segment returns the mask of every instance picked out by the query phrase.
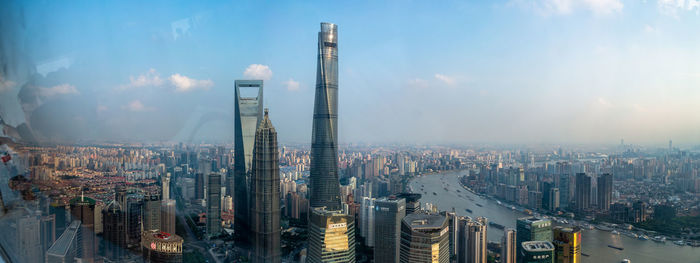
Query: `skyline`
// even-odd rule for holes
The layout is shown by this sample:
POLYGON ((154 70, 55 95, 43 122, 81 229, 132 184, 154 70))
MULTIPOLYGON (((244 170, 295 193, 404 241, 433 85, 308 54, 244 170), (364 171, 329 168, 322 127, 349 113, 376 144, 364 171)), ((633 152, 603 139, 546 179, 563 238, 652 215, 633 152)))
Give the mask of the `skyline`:
POLYGON ((264 106, 277 113, 276 124, 281 142, 308 143, 312 117, 316 27, 321 22, 337 23, 342 29, 339 66, 340 81, 338 143, 372 142, 463 143, 549 143, 618 144, 622 138, 627 143, 665 145, 671 138, 676 146, 700 144, 700 91, 696 88, 700 74, 700 53, 694 49, 700 41, 692 26, 700 20, 698 2, 571 1, 499 1, 495 3, 446 3, 439 7, 417 3, 360 3, 356 6, 303 4, 266 6, 258 3, 225 3, 170 6, 166 2, 146 3, 134 8, 133 3, 81 3, 79 8, 68 8, 59 3, 10 3, 7 9, 11 44, 2 49, 3 56, 21 70, 2 72, 0 113, 6 124, 19 125, 26 114, 39 137, 64 142, 81 140, 116 141, 233 141, 234 79, 263 78, 266 88, 264 106), (161 5, 168 5, 156 16, 138 16, 161 5), (195 133, 196 122, 210 119, 195 133))

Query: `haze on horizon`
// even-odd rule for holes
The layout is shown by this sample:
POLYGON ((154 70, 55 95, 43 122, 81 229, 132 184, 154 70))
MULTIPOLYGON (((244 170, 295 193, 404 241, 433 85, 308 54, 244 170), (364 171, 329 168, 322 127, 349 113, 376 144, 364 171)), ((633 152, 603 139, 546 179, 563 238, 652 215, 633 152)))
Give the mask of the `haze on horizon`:
POLYGON ((608 0, 505 0, 468 2, 450 1, 437 4, 419 2, 373 1, 347 3, 314 2, 265 4, 256 2, 178 3, 163 1, 144 3, 133 1, 114 2, 8 1, 0 9, 0 53, 0 115, 5 123, 15 126, 28 121, 38 139, 57 142, 116 141, 232 142, 233 135, 233 82, 237 79, 264 79, 264 100, 282 143, 310 143, 316 68, 316 40, 320 21, 339 24, 339 142, 344 143, 551 143, 618 144, 622 138, 628 143, 662 145, 672 139, 675 145, 700 145, 700 33, 700 0, 672 0, 644 1, 608 0))

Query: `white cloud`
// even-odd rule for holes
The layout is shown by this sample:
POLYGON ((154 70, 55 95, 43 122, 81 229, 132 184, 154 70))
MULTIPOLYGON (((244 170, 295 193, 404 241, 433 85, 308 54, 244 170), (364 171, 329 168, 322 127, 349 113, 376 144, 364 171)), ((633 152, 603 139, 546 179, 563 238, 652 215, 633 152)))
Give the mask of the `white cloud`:
POLYGON ((154 110, 152 109, 154 108, 145 106, 140 100, 133 100, 133 101, 123 106, 122 105, 122 109, 134 112, 140 112, 149 111, 154 110))
POLYGON ((132 76, 129 77, 131 83, 121 86, 121 89, 136 88, 140 87, 155 86, 161 86, 164 82, 159 73, 155 69, 151 68, 147 73, 140 75, 136 77, 132 76))
POLYGON ((662 14, 668 15, 678 18, 678 11, 686 11, 695 12, 696 14, 700 14, 700 0, 658 0, 657 2, 659 10, 662 14))
POLYGON ((644 30, 647 33, 653 33, 657 32, 657 29, 654 27, 650 25, 645 25, 644 30))
POLYGON ((52 97, 58 95, 62 95, 79 94, 78 90, 73 85, 67 84, 62 84, 60 85, 54 86, 49 88, 45 88, 43 87, 39 89, 39 94, 44 97, 52 97))
POLYGON ((255 64, 251 64, 251 65, 247 67, 243 74, 247 78, 252 79, 269 80, 272 76, 273 73, 267 65, 255 64))
POLYGON ((206 90, 210 87, 213 86, 213 82, 210 80, 200 80, 194 79, 178 74, 174 74, 169 77, 169 80, 175 88, 175 92, 186 92, 191 91, 197 89, 201 89, 206 90))
POLYGON ((299 90, 300 86, 300 84, 299 82, 294 80, 290 78, 289 80, 284 82, 285 86, 286 86, 287 90, 291 91, 295 91, 299 90))
POLYGON ((597 103, 602 106, 607 107, 611 107, 612 105, 607 99, 600 97, 597 99, 597 103))
POLYGON ((528 8, 544 16, 555 15, 565 15, 570 14, 579 9, 583 9, 588 10, 597 15, 606 15, 621 12, 624 6, 621 0, 533 0, 510 0, 512 1, 508 4, 528 8))
POLYGON ((416 79, 411 79, 407 81, 407 83, 409 87, 418 88, 426 88, 428 87, 428 83, 426 80, 419 78, 414 78, 416 79))
POLYGON ((106 111, 109 109, 107 106, 103 105, 98 105, 96 109, 96 110, 98 113, 106 111))
POLYGON ((437 73, 434 76, 436 79, 441 81, 450 86, 454 85, 456 82, 455 78, 445 75, 437 73))

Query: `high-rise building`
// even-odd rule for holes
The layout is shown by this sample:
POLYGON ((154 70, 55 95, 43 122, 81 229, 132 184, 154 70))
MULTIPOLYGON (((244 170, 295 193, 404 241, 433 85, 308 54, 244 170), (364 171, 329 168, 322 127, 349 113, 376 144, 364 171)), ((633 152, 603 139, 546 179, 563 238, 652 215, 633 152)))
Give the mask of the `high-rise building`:
POLYGON ((552 241, 552 225, 551 220, 547 219, 543 219, 535 217, 524 217, 518 219, 516 223, 517 235, 516 240, 518 252, 517 250, 516 253, 518 258, 518 262, 521 262, 522 256, 523 255, 520 250, 522 242, 533 241, 552 241))
POLYGON ((551 242, 547 241, 528 241, 520 244, 520 257, 523 259, 519 262, 526 263, 554 263, 554 247, 551 242))
POLYGON ((456 257, 458 263, 485 263, 487 260, 487 219, 482 217, 476 218, 476 220, 472 220, 472 218, 466 217, 461 217, 458 223, 457 230, 458 240, 458 251, 456 257))
POLYGON ((411 214, 420 211, 420 199, 422 195, 418 193, 401 193, 396 195, 398 199, 399 198, 404 198, 406 201, 406 215, 411 214))
POLYGON ((78 246, 80 245, 79 235, 80 227, 80 221, 76 220, 69 224, 69 225, 63 233, 59 237, 49 248, 46 253, 46 263, 69 263, 74 262, 77 255, 78 246))
POLYGON ((399 263, 401 228, 401 221, 406 213, 406 208, 405 199, 393 197, 384 197, 375 201, 375 206, 376 210, 375 215, 374 239, 375 243, 374 252, 374 262, 392 262, 399 263))
POLYGON ((79 239, 81 244, 78 244, 77 257, 82 259, 83 262, 87 262, 89 263, 94 262, 96 249, 96 239, 94 227, 94 222, 95 216, 94 216, 96 200, 82 195, 71 200, 70 204, 71 208, 71 214, 74 220, 78 220, 81 221, 81 228, 79 234, 79 239))
POLYGON ((206 220, 207 234, 211 236, 216 235, 220 233, 222 229, 221 224, 221 175, 218 173, 210 173, 209 175, 207 195, 207 213, 206 220))
POLYGON ((576 211, 581 212, 586 211, 590 209, 590 204, 591 198, 590 200, 591 190, 591 177, 585 173, 576 173, 575 195, 575 199, 576 211))
POLYGON ((323 207, 311 208, 311 213, 309 217, 308 236, 308 255, 307 262, 313 263, 326 262, 355 262, 355 230, 354 217, 343 213, 338 210, 328 210, 323 207))
POLYGON ((556 211, 559 209, 560 205, 560 192, 558 188, 550 188, 547 194, 548 194, 548 209, 551 211, 556 211))
POLYGON ((161 231, 169 233, 175 233, 176 229, 176 200, 172 199, 168 200, 163 200, 161 208, 161 231))
POLYGON ((363 197, 361 203, 360 218, 360 222, 359 226, 360 230, 360 236, 364 237, 364 242, 366 246, 370 247, 374 247, 374 238, 375 222, 374 224, 375 216, 375 198, 363 197))
POLYGON ((252 262, 281 262, 281 248, 280 241, 281 237, 280 228, 280 186, 279 163, 279 156, 276 131, 269 118, 267 109, 265 109, 264 117, 257 129, 255 136, 255 140, 253 154, 251 184, 251 220, 253 236, 253 253, 252 262))
POLYGON ((516 263, 516 237, 517 233, 513 228, 509 228, 504 230, 504 235, 501 242, 501 253, 500 262, 505 263, 516 263))
POLYGON ((556 263, 581 263, 581 229, 577 227, 571 228, 558 226, 553 228, 553 244, 555 248, 556 263))
POLYGON ((459 222, 459 218, 454 210, 450 212, 446 211, 441 211, 440 214, 446 217, 448 221, 449 235, 449 242, 450 258, 456 258, 458 247, 458 237, 459 233, 458 232, 459 228, 458 226, 459 222))
POLYGON ((143 217, 144 198, 142 195, 134 194, 129 194, 126 198, 126 213, 127 219, 126 223, 127 233, 127 248, 136 248, 140 245, 142 228, 143 226, 143 217))
POLYGON ((170 188, 171 174, 166 172, 162 178, 162 200, 169 200, 170 198, 170 188))
POLYGON ((447 218, 441 215, 433 214, 414 213, 406 216, 402 219, 401 233, 400 262, 405 263, 413 262, 418 263, 426 262, 433 263, 445 263, 450 262, 449 241, 449 228, 447 218))
POLYGON ((143 230, 157 230, 161 229, 161 209, 162 203, 159 195, 146 195, 144 198, 144 207, 143 230))
MULTIPOLYGON (((233 181, 235 210, 234 211, 234 227, 236 235, 240 237, 248 237, 250 232, 250 177, 252 164, 253 152, 256 131, 263 117, 263 80, 235 80, 235 88, 234 147, 234 166, 233 181)), ((247 242, 248 238, 240 238, 241 241, 247 242)))
POLYGON ((559 179, 559 184, 555 184, 558 189, 559 187, 560 197, 560 207, 563 208, 570 208, 570 202, 573 196, 573 193, 574 187, 572 187, 572 182, 571 178, 568 173, 566 174, 560 174, 559 179))
POLYGON ((180 236, 173 234, 154 230, 152 231, 143 231, 141 239, 141 248, 144 262, 161 263, 183 263, 182 246, 184 241, 180 236))
POLYGON ((194 198, 197 200, 201 200, 205 198, 204 194, 205 192, 205 174, 201 173, 196 173, 195 176, 195 191, 194 198))
POLYGON ((598 209, 602 211, 609 211, 612 201, 613 179, 613 175, 609 173, 605 173, 597 178, 597 201, 598 209))
MULTIPOLYGON (((41 237, 41 225, 40 223, 41 215, 40 211, 26 211, 29 213, 21 217, 17 218, 16 224, 17 228, 14 236, 16 239, 16 246, 17 254, 22 256, 16 258, 17 261, 30 263, 43 261, 43 255, 41 237)), ((11 235, 10 233, 5 233, 11 235)))
POLYGON ((337 121, 338 99, 338 36, 337 25, 329 23, 321 23, 321 30, 318 34, 318 50, 317 73, 312 133, 310 175, 310 186, 311 190, 310 201, 310 207, 325 207, 329 210, 337 210, 341 209, 340 193, 338 173, 338 155, 337 150, 338 136, 337 121))
POLYGON ((127 246, 126 241, 126 213, 119 203, 116 200, 109 203, 102 211, 103 216, 102 217, 104 227, 103 236, 104 240, 105 256, 113 261, 117 261, 121 259, 126 255, 125 251, 127 246))

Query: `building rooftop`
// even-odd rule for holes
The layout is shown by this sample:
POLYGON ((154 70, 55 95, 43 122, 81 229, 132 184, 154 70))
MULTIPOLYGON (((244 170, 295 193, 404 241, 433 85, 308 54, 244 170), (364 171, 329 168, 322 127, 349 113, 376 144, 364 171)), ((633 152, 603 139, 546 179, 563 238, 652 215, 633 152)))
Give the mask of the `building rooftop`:
POLYGON ((76 236, 81 223, 81 222, 77 220, 72 222, 69 226, 51 246, 46 253, 52 255, 65 256, 68 252, 71 245, 76 236))
POLYGON ((529 217, 523 217, 518 219, 518 221, 519 221, 530 224, 535 224, 542 223, 551 222, 551 220, 547 219, 538 218, 538 217, 531 216, 529 217))
POLYGON ((410 225, 412 229, 417 230, 424 230, 440 228, 444 225, 446 220, 447 220, 445 216, 435 214, 431 214, 413 213, 415 214, 410 214, 404 217, 403 221, 408 225, 410 225))
POLYGON ((528 241, 522 243, 522 246, 525 251, 532 252, 538 252, 551 251, 555 248, 554 247, 552 243, 548 241, 528 241))

